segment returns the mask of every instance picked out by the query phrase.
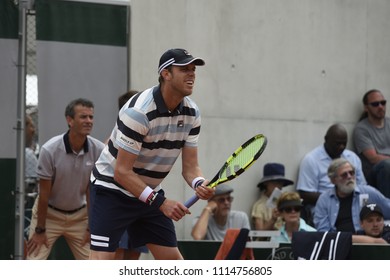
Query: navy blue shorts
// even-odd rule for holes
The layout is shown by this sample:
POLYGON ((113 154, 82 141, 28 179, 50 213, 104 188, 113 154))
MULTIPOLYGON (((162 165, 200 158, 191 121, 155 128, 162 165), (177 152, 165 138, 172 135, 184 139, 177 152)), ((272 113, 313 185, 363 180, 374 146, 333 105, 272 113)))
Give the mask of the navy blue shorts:
MULTIPOLYGON (((156 208, 145 203, 135 198, 130 197, 117 190, 110 189, 92 183, 90 195, 90 214, 89 218, 91 237, 91 249, 97 251, 102 251, 113 252, 117 249, 123 233, 127 230, 129 237, 129 248, 136 248, 150 243, 170 247, 177 247, 177 240, 173 221, 156 208)), ((164 191, 160 189, 159 193, 164 195, 164 191)))

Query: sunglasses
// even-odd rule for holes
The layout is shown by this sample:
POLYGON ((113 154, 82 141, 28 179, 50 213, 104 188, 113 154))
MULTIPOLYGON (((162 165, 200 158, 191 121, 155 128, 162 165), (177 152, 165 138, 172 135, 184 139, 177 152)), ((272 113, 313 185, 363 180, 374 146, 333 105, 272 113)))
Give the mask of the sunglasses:
POLYGON ((292 213, 292 211, 296 212, 300 212, 302 208, 301 206, 296 206, 292 207, 287 207, 280 210, 287 213, 292 213))
POLYGON ((387 102, 386 100, 381 100, 383 101, 372 102, 368 104, 371 105, 373 107, 378 107, 380 105, 385 106, 387 102))
POLYGON ((233 197, 221 197, 215 200, 219 203, 224 203, 225 201, 229 202, 229 203, 233 201, 233 197))
POLYGON ((341 177, 343 179, 347 179, 349 175, 350 177, 351 175, 351 177, 355 175, 355 171, 353 170, 349 170, 351 171, 347 171, 339 175, 339 177, 341 177))

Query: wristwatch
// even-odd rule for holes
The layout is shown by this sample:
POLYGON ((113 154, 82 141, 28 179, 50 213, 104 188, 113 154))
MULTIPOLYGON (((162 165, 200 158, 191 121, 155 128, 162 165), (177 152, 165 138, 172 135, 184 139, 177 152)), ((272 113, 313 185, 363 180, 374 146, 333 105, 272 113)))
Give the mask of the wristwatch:
POLYGON ((46 230, 46 228, 38 227, 38 225, 35 229, 35 233, 40 234, 45 232, 46 230))

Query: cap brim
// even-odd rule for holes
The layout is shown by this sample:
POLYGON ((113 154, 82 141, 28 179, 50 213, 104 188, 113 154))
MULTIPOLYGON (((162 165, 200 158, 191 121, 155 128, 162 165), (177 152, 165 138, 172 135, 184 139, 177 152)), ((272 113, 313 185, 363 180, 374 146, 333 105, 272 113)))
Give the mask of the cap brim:
POLYGON ((199 58, 188 58, 190 59, 186 59, 179 62, 175 62, 171 64, 177 66, 183 66, 193 63, 198 66, 202 66, 206 64, 205 63, 203 59, 199 58))
POLYGON ((215 193, 213 197, 217 196, 222 195, 228 194, 233 192, 233 189, 229 187, 229 188, 222 189, 222 190, 217 187, 215 193))
POLYGON ((281 203, 278 208, 279 210, 283 209, 287 207, 297 206, 301 206, 301 207, 303 206, 301 201, 295 200, 289 200, 285 201, 281 202, 281 203))

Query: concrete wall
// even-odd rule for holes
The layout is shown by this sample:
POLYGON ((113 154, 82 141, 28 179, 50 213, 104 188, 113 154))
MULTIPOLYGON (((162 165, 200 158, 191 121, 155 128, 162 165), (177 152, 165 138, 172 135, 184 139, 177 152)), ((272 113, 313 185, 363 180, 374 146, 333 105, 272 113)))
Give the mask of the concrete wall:
MULTIPOLYGON (((212 178, 227 157, 246 139, 257 133, 263 133, 268 137, 269 143, 263 155, 245 174, 230 183, 235 187, 233 208, 250 213, 251 206, 258 197, 256 185, 262 176, 263 164, 271 161, 285 163, 287 177, 296 180, 300 160, 304 154, 322 143, 325 132, 332 123, 342 122, 350 133, 362 110, 361 99, 365 91, 371 88, 379 88, 388 96, 390 85, 388 77, 390 66, 390 41, 388 16, 390 12, 390 2, 386 0, 167 0, 163 1, 147 0, 131 0, 131 87, 140 90, 147 88, 157 83, 157 64, 162 53, 168 48, 182 47, 205 59, 206 66, 197 68, 197 80, 193 97, 202 110, 202 129, 199 147, 201 165, 206 176, 212 178)), ((180 161, 164 183, 168 198, 184 201, 192 195, 192 191, 182 182, 180 161)), ((176 224, 179 239, 191 239, 190 232, 193 218, 198 214, 205 203, 201 201, 191 208, 192 214, 176 224)))

